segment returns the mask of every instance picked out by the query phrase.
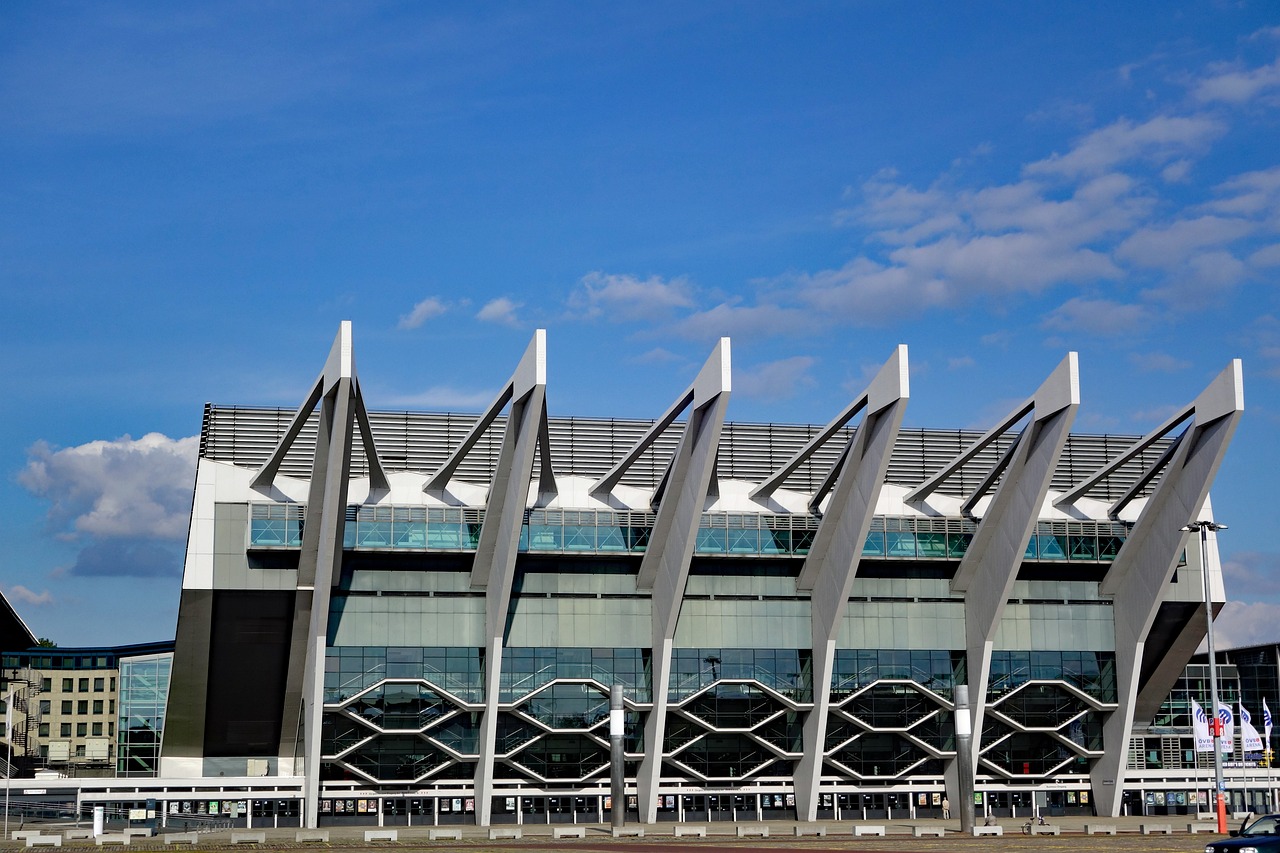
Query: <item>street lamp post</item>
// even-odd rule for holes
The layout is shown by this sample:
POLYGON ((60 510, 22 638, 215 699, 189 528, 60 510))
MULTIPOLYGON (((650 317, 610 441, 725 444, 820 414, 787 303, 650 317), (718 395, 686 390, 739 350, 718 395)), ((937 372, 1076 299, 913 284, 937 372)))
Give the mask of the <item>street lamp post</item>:
POLYGON ((1221 752, 1222 722, 1218 715, 1219 696, 1217 682, 1212 605, 1209 580, 1208 533, 1226 529, 1227 526, 1210 521, 1195 521, 1182 528, 1186 532, 1199 532, 1202 575, 1203 579, 1207 630, 1207 649, 1209 661, 1210 697, 1212 708, 1212 727, 1216 796, 1217 831, 1222 834, 1227 834, 1225 787, 1221 752))

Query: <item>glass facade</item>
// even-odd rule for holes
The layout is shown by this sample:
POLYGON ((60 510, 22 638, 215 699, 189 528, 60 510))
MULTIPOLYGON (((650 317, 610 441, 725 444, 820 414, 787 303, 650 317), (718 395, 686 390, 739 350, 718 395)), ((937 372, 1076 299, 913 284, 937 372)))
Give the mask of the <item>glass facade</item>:
POLYGON ((169 653, 133 658, 121 658, 119 672, 119 716, 117 726, 117 772, 123 776, 153 776, 157 774, 160 746, 163 730, 173 655, 169 653))
MULTIPOLYGON (((343 535, 345 549, 473 551, 478 547, 483 510, 467 509, 381 506, 350 506, 343 535)), ((653 514, 633 512, 530 510, 522 528, 519 550, 528 553, 643 553, 647 548, 654 521, 653 514)), ((694 553, 705 555, 776 557, 807 555, 820 520, 816 515, 749 513, 703 513, 694 553)), ((965 555, 975 529, 973 523, 916 518, 876 517, 861 552, 864 558, 894 560, 959 560, 965 555)), ((1099 522, 1040 522, 1030 539, 1023 559, 1032 562, 1072 562, 1105 563, 1114 559, 1126 537, 1124 525, 1099 522)), ((249 548, 263 549, 300 547, 306 507, 298 504, 254 504, 250 506, 249 548)))
POLYGON ((669 697, 672 702, 679 702, 699 691, 722 680, 754 681, 797 702, 812 703, 812 655, 807 650, 738 649, 673 649, 672 671, 669 697))
POLYGON ((327 705, 341 703, 387 679, 416 679, 453 696, 462 703, 479 703, 483 701, 483 651, 475 648, 367 647, 340 647, 329 649, 326 660, 324 701, 327 705))
POLYGON ((591 679, 606 690, 614 684, 622 685, 628 698, 645 704, 650 701, 650 663, 648 649, 576 648, 532 648, 514 647, 503 650, 500 702, 506 703, 514 702, 548 684, 565 679, 591 679))

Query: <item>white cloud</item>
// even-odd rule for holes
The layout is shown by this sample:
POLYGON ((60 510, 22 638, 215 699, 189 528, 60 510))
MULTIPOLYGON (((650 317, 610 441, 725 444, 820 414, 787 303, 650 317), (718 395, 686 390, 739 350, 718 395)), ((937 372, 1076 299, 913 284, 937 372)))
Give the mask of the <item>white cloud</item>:
POLYGON ((1082 297, 1074 297, 1061 305, 1044 318, 1041 325, 1045 328, 1066 333, 1078 334, 1082 333, 1108 337, 1129 335, 1144 331, 1152 323, 1153 317, 1150 308, 1137 304, 1126 304, 1104 299, 1089 299, 1082 297))
POLYGON ((1280 266, 1280 243, 1276 243, 1265 247, 1256 251, 1249 256, 1249 263, 1255 267, 1267 268, 1271 267, 1280 266))
POLYGON ((1222 214, 1253 217, 1270 222, 1273 226, 1280 225, 1280 165, 1267 169, 1240 174, 1218 185, 1215 190, 1222 197, 1204 205, 1206 209, 1222 214))
POLYGON ((1225 246, 1253 233, 1258 226, 1244 219, 1202 216, 1197 218, 1178 220, 1171 223, 1139 228, 1118 246, 1116 252, 1120 258, 1148 267, 1170 269, 1182 266, 1193 255, 1205 249, 1225 246))
POLYGON ((1161 174, 1162 179, 1169 183, 1180 183, 1184 182, 1188 179, 1192 165, 1192 161, 1185 159, 1181 159, 1169 164, 1162 169, 1161 174))
POLYGON ((17 480, 32 493, 52 503, 48 515, 51 525, 69 538, 81 534, 100 537, 134 537, 181 540, 187 534, 199 437, 173 439, 158 433, 151 433, 135 440, 128 436, 111 441, 97 441, 59 450, 41 441, 28 449, 29 460, 17 480))
POLYGON ((1228 601, 1214 620, 1215 645, 1218 650, 1276 642, 1280 638, 1280 605, 1268 602, 1247 603, 1240 601, 1228 601))
POLYGON ((764 337, 799 334, 826 327, 832 318, 820 318, 798 308, 769 303, 751 306, 722 303, 707 310, 693 313, 674 323, 670 328, 671 333, 693 340, 708 341, 722 336, 741 337, 764 337))
POLYGON ((54 603, 54 599, 51 593, 46 590, 40 593, 36 593, 23 585, 14 585, 5 589, 5 595, 12 603, 36 606, 48 605, 54 603))
POLYGON ((656 347, 645 352, 631 359, 634 363, 649 364, 669 363, 683 361, 683 357, 664 348, 660 347, 656 347))
POLYGON ((1280 88, 1280 58, 1271 64, 1249 70, 1217 68, 1211 75, 1199 81, 1192 90, 1193 97, 1202 102, 1223 102, 1231 104, 1243 104, 1271 89, 1280 88))
POLYGON ((964 370, 976 366, 976 361, 971 356, 965 356, 953 357, 948 359, 947 369, 951 371, 960 370, 964 370))
POLYGON ((659 275, 643 279, 627 274, 607 274, 597 270, 582 277, 577 290, 570 296, 569 305, 572 310, 587 318, 604 318, 618 322, 656 319, 669 316, 673 311, 695 307, 695 300, 692 285, 682 277, 664 281, 659 275))
POLYGON ((811 356, 797 356, 757 365, 748 369, 735 371, 733 382, 734 392, 745 397, 774 400, 787 399, 795 396, 799 391, 817 386, 816 380, 808 373, 817 360, 811 356))
POLYGON ((1229 589, 1238 593, 1247 590, 1249 597, 1255 599, 1280 599, 1280 554, 1255 551, 1238 552, 1223 560, 1222 566, 1224 582, 1229 589))
POLYGON ((492 300, 485 304, 476 315, 477 319, 486 322, 491 322, 516 327, 519 323, 516 313, 522 305, 503 296, 492 300))
POLYGON ((1129 361, 1137 369, 1142 372, 1172 373, 1184 370, 1191 366, 1190 362, 1165 353, 1152 351, 1152 352, 1133 353, 1129 354, 1129 361))
POLYGON ((436 297, 430 297, 415 304, 412 310, 407 314, 401 316, 397 325, 397 329, 406 330, 419 328, 427 321, 447 312, 448 306, 436 297))
POLYGON ((1067 154, 1056 154, 1023 167, 1025 174, 1075 178, 1086 175, 1101 173, 1123 163, 1138 160, 1160 164, 1203 151, 1207 145, 1225 133, 1226 127, 1222 122, 1207 116, 1158 116, 1140 124, 1135 124, 1125 117, 1084 137, 1067 154))
POLYGON ((496 390, 486 391, 466 391, 447 386, 434 386, 418 393, 394 395, 386 399, 387 405, 418 407, 440 411, 474 411, 482 409, 490 403, 496 395, 496 390))

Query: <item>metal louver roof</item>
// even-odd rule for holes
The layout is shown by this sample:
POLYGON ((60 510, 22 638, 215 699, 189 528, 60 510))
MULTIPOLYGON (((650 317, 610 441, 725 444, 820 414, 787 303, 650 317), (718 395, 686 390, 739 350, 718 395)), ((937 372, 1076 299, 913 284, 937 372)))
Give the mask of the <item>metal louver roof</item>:
MULTIPOLYGON (((476 415, 441 413, 370 411, 370 418, 377 447, 387 470, 430 473, 440 465, 475 422, 476 415)), ((653 421, 592 418, 550 418, 552 468, 559 474, 598 478, 638 441, 653 421)), ((279 440, 294 413, 288 409, 206 405, 200 445, 201 457, 249 468, 261 467, 279 440)), ((717 463, 718 477, 760 483, 816 435, 821 425, 729 422, 724 425, 717 463)), ((901 429, 885 481, 907 487, 917 486, 949 462, 981 434, 977 430, 901 429)), ((1052 482, 1053 490, 1068 490, 1136 440, 1135 436, 1074 434, 1068 440, 1052 482)), ((629 469, 622 483, 641 488, 655 488, 679 440, 684 424, 678 421, 629 469)), ((787 479, 784 488, 812 494, 853 433, 843 428, 787 479)), ((497 460, 506 419, 500 416, 461 465, 456 476, 465 481, 487 484, 497 460)), ((957 496, 970 493, 1018 436, 1011 434, 998 439, 950 478, 939 491, 957 496)), ((1161 440, 1115 473, 1090 495, 1099 499, 1117 499, 1160 455, 1172 440, 1161 440)), ((312 415, 281 467, 280 474, 301 479, 309 478, 316 433, 316 414, 312 415)), ((352 449, 352 475, 368 475, 363 447, 356 441, 352 449)))

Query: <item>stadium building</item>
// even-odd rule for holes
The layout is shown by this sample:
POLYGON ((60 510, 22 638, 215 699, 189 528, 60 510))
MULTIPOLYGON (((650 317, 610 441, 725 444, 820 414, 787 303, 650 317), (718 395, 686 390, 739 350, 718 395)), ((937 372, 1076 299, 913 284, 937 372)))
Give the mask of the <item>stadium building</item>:
POLYGON ((481 416, 369 411, 355 370, 350 324, 343 323, 321 374, 297 411, 208 405, 204 415, 159 777, 188 793, 213 780, 288 797, 288 816, 309 826, 327 822, 487 823, 606 820, 609 800, 609 688, 624 686, 627 807, 639 822, 786 817, 812 820, 929 813, 973 787, 985 811, 1007 814, 1037 800, 1060 810, 1117 814, 1138 767, 1133 760, 1205 634, 1205 589, 1215 609, 1225 601, 1213 535, 1206 568, 1184 526, 1210 517, 1209 489, 1243 410, 1241 363, 1234 361, 1193 401, 1144 438, 1070 433, 1081 397, 1074 352, 989 432, 901 428, 908 397, 908 349, 896 347, 870 384, 825 426, 727 422, 731 344, 723 338, 693 381, 655 421, 549 416, 545 333, 539 330, 501 393, 481 416), (975 731, 973 755, 958 749, 957 729, 975 731), (974 701, 956 707, 959 685, 974 701))

